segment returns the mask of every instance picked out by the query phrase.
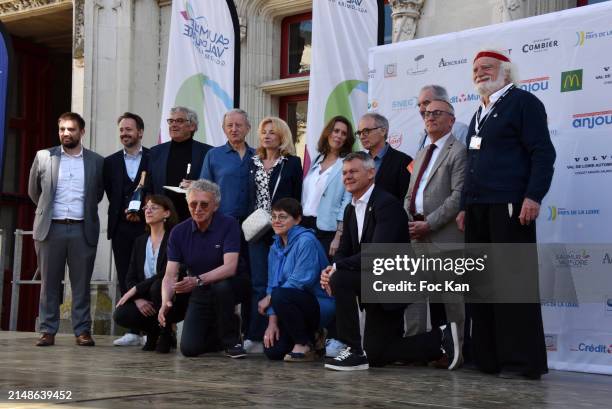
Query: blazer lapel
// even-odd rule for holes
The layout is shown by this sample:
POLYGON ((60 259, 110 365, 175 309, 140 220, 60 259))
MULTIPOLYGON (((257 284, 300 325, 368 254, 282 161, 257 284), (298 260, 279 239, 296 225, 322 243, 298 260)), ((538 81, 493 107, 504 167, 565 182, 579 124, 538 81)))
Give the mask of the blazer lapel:
POLYGON ((337 177, 339 177, 338 173, 339 174, 342 167, 342 161, 338 160, 333 166, 327 179, 326 182, 325 186, 323 190, 325 192, 330 183, 337 177))
POLYGON ((50 161, 52 180, 52 191, 55 192, 58 184, 59 170, 60 163, 61 157, 61 151, 60 147, 55 147, 51 152, 50 157, 50 161))
POLYGON ((376 187, 372 192, 372 193, 368 201, 364 216, 364 221, 363 225, 361 239, 362 237, 361 243, 365 237, 369 241, 370 240, 369 235, 369 228, 371 224, 372 212, 373 205, 377 190, 376 191, 376 187))
POLYGON ((88 196, 89 181, 95 180, 93 173, 94 170, 93 165, 93 161, 90 160, 90 153, 87 149, 83 148, 83 153, 84 175, 84 184, 85 200, 88 196))
POLYGON ((450 150, 452 147, 454 142, 454 138, 452 138, 452 133, 442 148, 442 150, 435 161, 431 170, 428 175, 428 178, 426 182, 425 188, 431 180, 432 180, 433 176, 439 167, 446 159, 449 154, 450 150))

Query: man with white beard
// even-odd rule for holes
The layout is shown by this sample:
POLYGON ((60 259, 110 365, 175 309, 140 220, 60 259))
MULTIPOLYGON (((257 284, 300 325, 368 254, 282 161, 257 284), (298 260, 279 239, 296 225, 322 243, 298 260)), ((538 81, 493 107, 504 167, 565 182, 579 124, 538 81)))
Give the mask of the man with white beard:
MULTIPOLYGON (((477 53, 473 62, 473 82, 481 97, 481 105, 471 120, 467 137, 468 154, 462 201, 462 210, 457 217, 458 228, 465 231, 465 243, 536 243, 535 220, 538 216, 541 202, 550 186, 554 171, 555 151, 549 135, 545 107, 537 97, 516 87, 516 71, 506 52, 488 49, 477 53)), ((498 374, 503 377, 537 379, 548 370, 540 304, 533 300, 528 303, 473 303, 467 308, 472 317, 472 343, 474 364, 484 372, 498 374)), ((534 250, 535 257, 524 257, 529 272, 533 271, 537 279, 537 254, 534 250)), ((537 295, 537 285, 525 284, 525 290, 537 295)), ((497 281, 501 273, 494 267, 489 270, 497 281)))

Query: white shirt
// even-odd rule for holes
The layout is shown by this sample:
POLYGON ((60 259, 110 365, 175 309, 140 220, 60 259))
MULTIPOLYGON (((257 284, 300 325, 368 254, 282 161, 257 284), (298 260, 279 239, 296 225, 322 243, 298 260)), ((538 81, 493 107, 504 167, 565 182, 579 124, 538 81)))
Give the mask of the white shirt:
POLYGON ((489 96, 489 104, 485 107, 483 102, 481 105, 482 109, 480 117, 480 119, 484 118, 487 112, 489 112, 499 98, 503 95, 506 90, 513 86, 512 82, 501 89, 495 92, 489 96))
MULTIPOLYGON (((424 192, 427 181, 433 167, 444 145, 452 133, 448 133, 435 142, 436 148, 433 150, 432 155, 427 167, 423 173, 417 192, 415 200, 415 210, 417 214, 424 214, 423 203, 424 192)), ((431 139, 428 139, 429 143, 423 148, 428 150, 431 144, 431 139)))
POLYGON ((84 171, 83 150, 82 146, 80 153, 76 155, 71 155, 65 152, 62 145, 61 149, 59 170, 58 171, 58 179, 53 206, 52 219, 65 219, 84 220, 84 196, 85 192, 84 171))
MULTIPOLYGON (((303 193, 302 197, 303 207, 303 214, 306 216, 316 217, 318 206, 325 189, 331 171, 335 164, 328 167, 325 171, 321 173, 321 162, 318 162, 307 175, 303 183, 303 193)), ((336 161, 342 161, 339 157, 336 161)))
POLYGON ((358 199, 352 198, 352 204, 355 208, 356 217, 358 230, 358 234, 359 242, 361 242, 362 231, 364 223, 367 204, 374 188, 374 184, 372 184, 370 188, 358 199))

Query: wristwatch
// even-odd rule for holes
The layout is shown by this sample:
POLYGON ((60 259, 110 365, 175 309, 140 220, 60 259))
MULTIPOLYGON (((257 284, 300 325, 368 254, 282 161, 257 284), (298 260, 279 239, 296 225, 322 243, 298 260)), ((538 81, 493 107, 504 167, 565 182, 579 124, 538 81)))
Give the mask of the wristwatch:
POLYGON ((196 286, 203 286, 204 284, 202 280, 201 280, 199 276, 196 276, 196 286))

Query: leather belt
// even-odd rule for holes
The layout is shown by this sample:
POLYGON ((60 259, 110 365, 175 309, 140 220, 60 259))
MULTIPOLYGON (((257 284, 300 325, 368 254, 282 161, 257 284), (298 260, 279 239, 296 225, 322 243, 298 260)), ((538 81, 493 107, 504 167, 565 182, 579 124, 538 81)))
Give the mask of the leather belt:
POLYGON ((66 218, 68 219, 52 219, 53 224, 54 223, 71 225, 72 224, 79 224, 84 222, 84 220, 70 219, 66 218))

